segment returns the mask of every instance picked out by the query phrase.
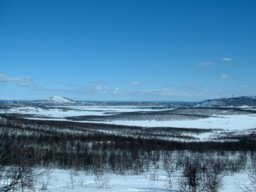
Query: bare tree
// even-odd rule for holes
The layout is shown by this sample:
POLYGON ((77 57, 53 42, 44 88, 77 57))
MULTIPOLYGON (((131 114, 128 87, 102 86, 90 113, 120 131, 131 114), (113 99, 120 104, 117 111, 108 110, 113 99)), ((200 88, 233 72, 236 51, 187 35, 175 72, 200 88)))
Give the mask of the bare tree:
POLYGON ((23 157, 19 157, 22 159, 14 159, 18 162, 14 162, 14 164, 9 164, 11 165, 2 168, 1 173, 1 179, 10 181, 5 183, 7 184, 1 186, 0 191, 6 192, 12 190, 22 189, 22 191, 26 189, 34 191, 35 190, 34 186, 36 181, 36 178, 42 175, 44 173, 42 172, 37 172, 35 168, 32 167, 32 164, 30 159, 23 159, 23 157))
POLYGON ((223 177, 221 164, 220 159, 214 160, 206 160, 203 156, 199 155, 197 155, 190 157, 186 157, 183 172, 184 177, 181 179, 179 181, 181 191, 190 192, 202 192, 200 191, 209 192, 217 192, 221 189, 223 185, 222 181, 223 177))
POLYGON ((255 168, 249 171, 251 172, 248 173, 249 181, 250 179, 250 184, 248 185, 244 184, 242 187, 239 183, 237 185, 239 188, 243 190, 243 192, 256 192, 256 170, 255 168))
POLYGON ((150 177, 149 175, 150 180, 155 181, 159 180, 158 179, 158 172, 155 168, 151 173, 150 171, 150 177))
POLYGON ((110 182, 110 179, 108 175, 99 175, 99 174, 95 176, 95 181, 97 185, 98 188, 101 188, 108 187, 108 183, 110 182))
POLYGON ((107 188, 108 186, 109 181, 110 183, 110 179, 109 175, 106 175, 105 172, 104 168, 102 169, 98 172, 95 174, 95 182, 98 188, 107 188))
POLYGON ((76 180, 75 178, 76 174, 75 176, 75 171, 71 171, 70 174, 70 178, 71 188, 74 189, 76 180))
POLYGON ((186 191, 193 192, 201 191, 202 186, 201 184, 202 180, 201 173, 201 169, 199 159, 194 157, 186 157, 183 173, 184 178, 180 180, 180 187, 182 191, 186 191))
POLYGON ((223 182, 222 182, 224 175, 221 173, 223 172, 221 167, 220 162, 211 162, 213 163, 208 162, 204 165, 208 166, 204 169, 203 174, 203 180, 204 190, 207 192, 218 192, 223 186, 223 182))
POLYGON ((36 181, 36 178, 43 174, 43 172, 38 173, 33 166, 36 160, 36 156, 34 158, 24 144, 15 142, 15 136, 12 129, 10 127, 7 121, 7 125, 0 125, 0 179, 7 182, 3 183, 0 188, 0 192, 6 192, 12 190, 22 189, 22 191, 26 189, 34 191, 35 190, 34 186, 36 181))
POLYGON ((165 185, 167 191, 172 191, 173 183, 172 175, 175 170, 175 162, 173 157, 172 159, 172 155, 167 155, 169 156, 165 156, 164 159, 164 168, 167 173, 167 183, 165 185))

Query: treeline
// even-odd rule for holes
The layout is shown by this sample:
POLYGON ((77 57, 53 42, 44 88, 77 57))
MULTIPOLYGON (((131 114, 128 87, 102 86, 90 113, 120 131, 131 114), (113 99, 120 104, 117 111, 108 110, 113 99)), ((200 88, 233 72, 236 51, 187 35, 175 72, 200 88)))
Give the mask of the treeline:
POLYGON ((99 116, 95 115, 85 116, 73 116, 66 118, 69 119, 79 121, 111 121, 120 120, 127 121, 131 120, 135 121, 140 120, 140 121, 145 120, 166 121, 171 120, 190 120, 203 119, 211 117, 216 117, 214 116, 218 115, 222 116, 225 109, 225 115, 234 115, 251 114, 255 114, 256 112, 251 110, 247 110, 234 108, 205 108, 201 107, 199 108, 180 108, 172 110, 154 111, 150 111, 126 112, 116 113, 110 114, 106 116, 99 116))

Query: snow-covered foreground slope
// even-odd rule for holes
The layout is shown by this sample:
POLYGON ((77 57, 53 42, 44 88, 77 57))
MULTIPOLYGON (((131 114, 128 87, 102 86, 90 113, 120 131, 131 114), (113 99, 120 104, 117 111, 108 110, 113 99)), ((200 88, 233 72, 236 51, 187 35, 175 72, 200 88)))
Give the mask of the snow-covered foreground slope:
MULTIPOLYGON (((126 175, 106 174, 102 177, 109 180, 105 187, 99 188, 95 180, 96 176, 94 175, 86 175, 85 172, 80 171, 77 176, 73 175, 70 170, 58 170, 58 169, 51 171, 51 173, 40 178, 38 182, 37 187, 39 189, 42 187, 43 183, 46 184, 48 179, 47 191, 56 192, 79 192, 83 191, 98 192, 150 192, 165 192, 167 191, 166 187, 168 178, 166 171, 160 168, 141 175, 126 175), (73 178, 73 183, 71 180, 71 174, 73 178), (153 179, 155 175, 155 180, 153 179)), ((223 179, 223 187, 219 192, 243 192, 239 187, 238 189, 238 184, 250 184, 247 172, 239 172, 241 173, 236 173, 232 176, 229 174, 225 175, 223 179)), ((177 171, 173 173, 173 191, 179 192, 179 187, 178 180, 182 178, 182 171, 177 171)))

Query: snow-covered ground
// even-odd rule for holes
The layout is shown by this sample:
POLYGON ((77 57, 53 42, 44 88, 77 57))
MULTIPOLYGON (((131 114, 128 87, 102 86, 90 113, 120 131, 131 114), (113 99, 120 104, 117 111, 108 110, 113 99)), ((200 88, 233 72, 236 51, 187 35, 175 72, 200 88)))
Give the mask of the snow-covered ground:
MULTIPOLYGON (((38 191, 42 186, 42 185, 47 183, 47 191, 56 192, 78 192, 82 191, 101 192, 146 192, 151 191, 158 192, 162 192, 166 191, 167 177, 166 171, 160 168, 155 171, 152 167, 149 172, 138 175, 125 175, 107 174, 102 177, 109 180, 106 186, 99 188, 95 180, 96 176, 94 175, 88 175, 84 172, 80 171, 77 176, 73 175, 73 190, 72 187, 71 170, 63 170, 55 169, 47 176, 45 175, 38 180, 37 185, 38 191), (157 180, 152 180, 152 175, 155 172, 157 180)), ((249 129, 256 128, 256 114, 226 115, 224 111, 223 115, 216 115, 209 118, 190 120, 184 120, 180 121, 176 120, 170 121, 118 121, 100 122, 103 123, 138 126, 147 127, 171 127, 194 128, 224 129, 231 132, 233 131, 246 133, 249 129)), ((69 106, 64 108, 51 108, 47 109, 35 107, 19 107, 8 110, 0 110, 1 113, 33 114, 44 118, 40 118, 47 120, 47 117, 59 119, 71 116, 102 115, 112 115, 110 113, 144 111, 154 111, 151 106, 142 108, 135 106, 69 106)), ((242 172, 233 174, 235 175, 226 174, 223 179, 223 188, 220 192, 242 192, 242 190, 238 188, 237 184, 249 184, 247 172, 242 172)), ((174 182, 173 187, 174 191, 178 192, 178 179, 182 177, 182 171, 176 171, 173 175, 174 182)), ((216 132, 210 132, 197 135, 193 135, 201 140, 207 140, 209 137, 213 137, 216 132)), ((91 121, 78 121, 81 122, 93 122, 91 121)))
MULTIPOLYGON (((153 107, 158 108, 155 106, 141 106, 143 107, 135 106, 65 106, 65 108, 71 109, 75 109, 87 111, 97 111, 114 112, 130 112, 147 111, 158 111, 167 110, 165 109, 152 109, 153 107)), ((158 106, 160 108, 164 106, 158 106)), ((169 108, 168 110, 170 110, 169 108)))
MULTIPOLYGON (((78 121, 74 119, 73 121, 79 122, 90 123, 101 123, 105 124, 126 125, 132 126, 151 127, 162 127, 191 128, 214 129, 222 129, 220 130, 214 130, 213 132, 209 132, 200 134, 193 134, 189 133, 188 136, 192 136, 199 141, 211 140, 215 139, 218 134, 225 131, 230 132, 236 131, 237 134, 248 134, 253 131, 249 129, 256 129, 256 114, 249 114, 231 115, 227 110, 223 110, 222 112, 217 115, 213 115, 208 118, 200 118, 193 120, 168 120, 164 121, 148 120, 120 120, 98 121, 78 121)), ((14 107, 6 111, 4 110, 0 110, 0 113, 10 113, 23 114, 28 115, 33 113, 34 117, 26 117, 32 119, 51 120, 72 121, 64 118, 66 117, 75 116, 107 116, 112 115, 117 113, 128 112, 140 112, 163 111, 167 109, 152 109, 152 106, 145 107, 131 106, 66 106, 65 108, 61 107, 50 108, 28 107, 14 107)), ((168 139, 175 140, 175 138, 165 138, 168 139)))
MULTIPOLYGON (((72 183, 71 178, 72 172, 69 170, 61 170, 57 169, 52 171, 51 173, 40 178, 36 187, 39 189, 43 186, 42 185, 47 183, 47 176, 48 180, 47 191, 56 192, 79 192, 83 191, 98 192, 153 192, 166 192, 167 179, 168 179, 166 171, 160 168, 161 169, 152 170, 147 173, 144 173, 140 175, 126 175, 106 174, 101 177, 104 179, 108 179, 109 181, 105 187, 99 188, 95 180, 96 176, 94 175, 86 175, 86 172, 79 171, 77 176, 73 175, 73 190, 72 187, 72 183), (154 181, 152 176, 156 176, 154 181)), ((242 192, 238 185, 250 184, 247 172, 242 172, 238 173, 233 174, 235 175, 226 174, 223 179, 223 188, 219 191, 224 192, 242 192)), ((178 180, 182 177, 182 171, 177 171, 173 173, 173 191, 179 192, 178 180)))
POLYGON ((30 107, 26 106, 28 107, 14 107, 8 110, 0 110, 0 113, 11 113, 24 114, 28 115, 31 114, 39 116, 47 117, 51 117, 62 118, 70 116, 80 116, 99 115, 97 116, 104 115, 111 115, 108 113, 112 113, 114 112, 116 113, 121 112, 125 112, 146 111, 152 111, 151 106, 140 108, 136 106, 68 106, 62 107, 64 106, 58 107, 53 108, 55 109, 49 108, 50 109, 44 108, 34 107, 30 107))
POLYGON ((9 110, 5 111, 6 110, 0 110, 0 113, 11 113, 24 114, 28 115, 31 114, 39 116, 48 117, 63 118, 69 116, 75 116, 92 115, 105 115, 104 112, 105 111, 94 111, 76 110, 69 110, 61 108, 59 108, 51 109, 53 108, 45 109, 37 107, 14 107, 9 110))
POLYGON ((221 116, 211 117, 210 118, 194 120, 186 120, 178 121, 180 120, 170 121, 121 121, 101 122, 102 123, 116 124, 123 125, 139 126, 146 127, 172 127, 193 128, 202 128, 219 129, 232 130, 236 130, 249 129, 256 128, 256 115, 225 115, 221 116))
MULTIPOLYGON (((213 115, 212 117, 208 118, 192 120, 175 120, 157 121, 153 120, 133 121, 118 120, 97 122, 98 123, 104 123, 122 125, 127 125, 147 127, 171 127, 194 128, 206 128, 217 129, 236 130, 249 129, 256 128, 256 114, 252 114, 230 115, 225 115, 225 111, 223 111, 223 115, 213 115)), ((155 110, 150 106, 141 108, 136 106, 68 106, 64 108, 51 108, 47 109, 36 107, 14 107, 6 111, 4 110, 0 110, 0 113, 11 113, 24 114, 28 115, 31 114, 42 117, 60 118, 64 118, 70 116, 90 116, 88 115, 103 116, 110 115, 114 113, 127 112, 135 112, 144 111, 148 112, 153 111, 162 111, 167 109, 159 109, 155 110)), ((93 121, 83 121, 86 122, 95 122, 93 121)))

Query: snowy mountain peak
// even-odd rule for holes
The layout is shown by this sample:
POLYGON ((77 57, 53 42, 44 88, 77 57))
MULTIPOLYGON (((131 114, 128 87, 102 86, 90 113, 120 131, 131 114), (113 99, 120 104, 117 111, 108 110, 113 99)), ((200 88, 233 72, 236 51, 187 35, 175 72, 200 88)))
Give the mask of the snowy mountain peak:
POLYGON ((74 103, 75 101, 68 98, 66 98, 58 96, 52 96, 54 97, 50 97, 46 99, 44 99, 50 102, 57 103, 74 103))
POLYGON ((57 105, 55 104, 60 105, 74 104, 78 103, 77 102, 71 99, 64 97, 58 96, 55 96, 51 97, 40 100, 31 101, 30 103, 36 104, 53 105, 57 105))

